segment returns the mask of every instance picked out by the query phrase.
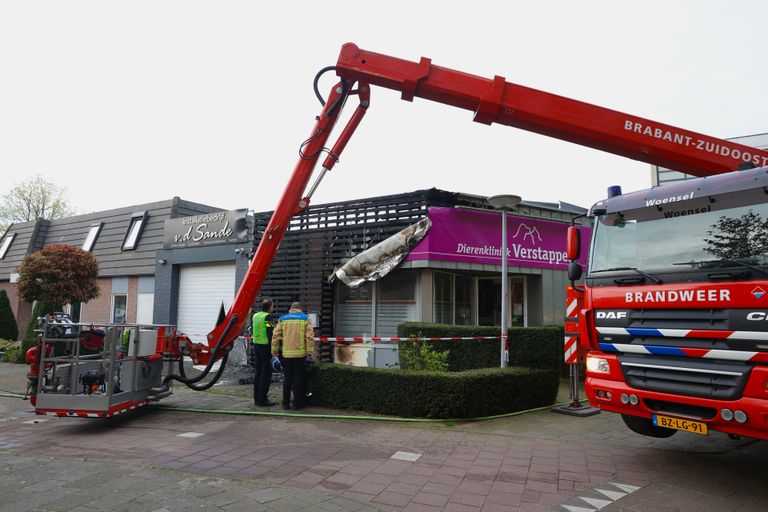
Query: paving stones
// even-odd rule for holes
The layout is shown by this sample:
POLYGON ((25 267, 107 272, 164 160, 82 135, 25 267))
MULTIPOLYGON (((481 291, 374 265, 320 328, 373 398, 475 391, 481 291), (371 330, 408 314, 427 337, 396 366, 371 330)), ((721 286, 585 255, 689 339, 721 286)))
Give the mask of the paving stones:
MULTIPOLYGON (((414 425, 220 415, 150 410, 115 420, 54 419, 38 424, 23 423, 35 416, 17 408, 0 427, 0 510, 119 510, 135 512, 208 510, 289 511, 299 510, 342 511, 368 510, 409 511, 458 510, 520 512, 584 512, 564 505, 587 510, 649 512, 733 509, 755 503, 759 506, 768 498, 758 474, 749 468, 761 467, 768 451, 762 444, 736 443, 717 433, 705 440, 683 434, 667 440, 644 439, 627 431, 617 416, 606 414, 587 419, 573 419, 544 412, 489 422, 447 425, 414 425), (643 487, 632 494, 618 485, 643 487), (397 452, 419 455, 405 458, 391 458, 397 452), (196 438, 178 437, 187 432, 205 434, 196 438), (91 500, 77 503, 83 493, 91 500)), ((251 408, 247 398, 180 391, 163 404, 238 410, 251 408)))
POLYGON ((337 495, 313 491, 303 491, 256 482, 234 481, 205 476, 196 476, 185 473, 127 462, 107 463, 103 462, 0 454, 0 465, 3 469, 2 486, 9 489, 15 488, 7 498, 5 492, 0 498, 0 512, 40 510, 59 512, 106 510, 121 512, 205 511, 292 512, 302 510, 320 510, 322 504, 331 503, 325 510, 340 508, 346 511, 365 510, 378 510, 365 503, 347 497, 340 501, 337 495), (89 475, 71 482, 53 479, 40 481, 32 485, 25 485, 30 480, 36 480, 42 473, 65 474, 74 463, 81 471, 87 471, 89 475), (91 485, 83 485, 90 479, 91 485))

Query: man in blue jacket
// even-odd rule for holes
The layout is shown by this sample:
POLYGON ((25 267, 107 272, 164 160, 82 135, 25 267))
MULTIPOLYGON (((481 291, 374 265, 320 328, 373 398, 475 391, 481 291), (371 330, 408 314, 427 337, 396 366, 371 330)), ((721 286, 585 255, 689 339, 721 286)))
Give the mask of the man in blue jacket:
POLYGON ((293 410, 300 410, 305 407, 307 374, 306 360, 314 358, 314 330, 312 320, 306 313, 302 312, 300 303, 294 302, 291 307, 288 314, 281 316, 272 336, 272 355, 277 356, 280 350, 282 354, 284 380, 282 409, 291 409, 290 400, 291 390, 293 390, 293 410))

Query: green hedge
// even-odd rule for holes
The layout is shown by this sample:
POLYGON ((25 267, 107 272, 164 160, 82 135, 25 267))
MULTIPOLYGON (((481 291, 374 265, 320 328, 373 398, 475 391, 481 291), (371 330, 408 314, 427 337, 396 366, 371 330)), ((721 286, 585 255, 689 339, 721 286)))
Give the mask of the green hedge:
POLYGON ((14 316, 6 290, 0 290, 0 339, 13 340, 18 339, 18 328, 15 316, 14 316))
POLYGON ((477 326, 412 322, 406 322, 398 325, 398 337, 422 336, 427 337, 457 337, 480 336, 500 336, 500 326, 477 326))
MULTIPOLYGON (((563 328, 558 326, 552 327, 515 327, 508 329, 510 346, 509 361, 510 366, 551 369, 559 373, 561 369, 563 356, 563 328)), ((435 350, 448 350, 448 370, 453 372, 471 369, 498 367, 500 363, 500 341, 496 339, 477 341, 473 340, 459 341, 425 341, 420 343, 427 344, 435 350)), ((465 326, 455 325, 408 322, 398 325, 398 337, 459 337, 482 336, 499 336, 500 330, 498 326, 465 326)), ((413 342, 400 342, 400 350, 412 350, 413 342)))
POLYGON ((549 405, 555 402, 559 381, 558 375, 551 371, 519 368, 469 370, 461 373, 376 369, 336 364, 322 363, 314 365, 310 372, 312 399, 314 405, 340 409, 351 409, 373 413, 406 417, 441 418, 471 418, 506 413, 549 405))
POLYGON ((564 332, 562 327, 532 327, 528 328, 513 328, 509 330, 509 336, 510 352, 509 357, 511 366, 520 366, 530 368, 537 368, 550 369, 559 373, 563 364, 563 342, 564 332))

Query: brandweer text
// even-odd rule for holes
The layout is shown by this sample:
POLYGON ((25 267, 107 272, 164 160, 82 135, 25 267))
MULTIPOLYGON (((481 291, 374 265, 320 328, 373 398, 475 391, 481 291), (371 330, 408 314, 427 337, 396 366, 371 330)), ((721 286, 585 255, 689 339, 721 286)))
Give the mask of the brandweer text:
POLYGON ((639 292, 629 292, 625 293, 625 301, 628 303, 641 303, 656 302, 660 303, 683 302, 697 302, 726 301, 730 301, 730 290, 720 289, 714 289, 710 290, 683 290, 679 291, 671 290, 639 292))

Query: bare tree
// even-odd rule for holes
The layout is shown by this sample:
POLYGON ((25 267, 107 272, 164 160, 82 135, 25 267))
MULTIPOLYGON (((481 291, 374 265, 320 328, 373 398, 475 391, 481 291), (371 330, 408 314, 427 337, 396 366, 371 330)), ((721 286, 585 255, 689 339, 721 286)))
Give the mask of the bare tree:
POLYGON ((42 176, 38 175, 33 178, 17 184, 9 191, 3 195, 0 204, 0 234, 4 233, 12 223, 25 222, 40 219, 54 219, 70 215, 74 213, 68 202, 66 189, 46 180, 42 176))

